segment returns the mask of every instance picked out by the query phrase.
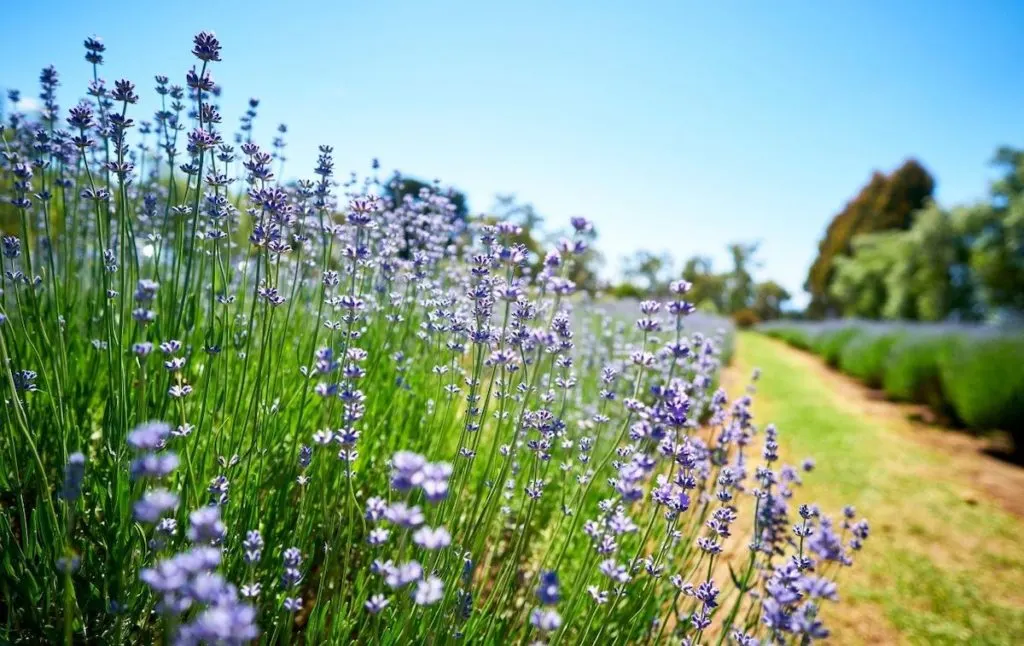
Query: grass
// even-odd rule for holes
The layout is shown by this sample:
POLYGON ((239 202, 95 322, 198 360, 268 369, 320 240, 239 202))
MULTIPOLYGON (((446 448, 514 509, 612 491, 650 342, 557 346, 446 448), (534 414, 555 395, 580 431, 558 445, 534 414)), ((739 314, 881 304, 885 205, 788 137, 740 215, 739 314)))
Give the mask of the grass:
POLYGON ((852 504, 871 521, 876 542, 860 555, 860 566, 849 572, 841 591, 845 603, 828 610, 838 630, 837 643, 892 641, 920 644, 1014 644, 1024 632, 1024 544, 1019 540, 1024 523, 983 500, 973 505, 965 501, 963 491, 969 484, 949 478, 949 457, 910 439, 902 421, 870 418, 821 378, 819 366, 783 344, 755 333, 741 333, 737 341, 736 368, 742 372, 759 366, 763 371, 754 405, 758 418, 776 423, 782 432, 782 450, 794 457, 812 455, 821 467, 804 479, 807 494, 827 505, 852 504))

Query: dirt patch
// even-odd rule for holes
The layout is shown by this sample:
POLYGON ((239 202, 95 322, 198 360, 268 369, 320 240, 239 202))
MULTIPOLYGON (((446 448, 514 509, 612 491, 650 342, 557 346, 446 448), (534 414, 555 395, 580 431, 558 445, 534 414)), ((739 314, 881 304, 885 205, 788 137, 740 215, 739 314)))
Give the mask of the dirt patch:
POLYGON ((1020 518, 1024 518, 1024 468, 1005 459, 1007 449, 1004 437, 979 437, 954 429, 941 427, 928 423, 933 417, 927 407, 888 401, 879 391, 869 388, 857 381, 830 368, 817 356, 791 347, 779 341, 771 340, 779 346, 779 352, 785 353, 838 396, 837 402, 849 410, 880 420, 915 442, 947 454, 951 458, 952 475, 971 487, 962 493, 966 504, 977 504, 979 494, 1020 518))

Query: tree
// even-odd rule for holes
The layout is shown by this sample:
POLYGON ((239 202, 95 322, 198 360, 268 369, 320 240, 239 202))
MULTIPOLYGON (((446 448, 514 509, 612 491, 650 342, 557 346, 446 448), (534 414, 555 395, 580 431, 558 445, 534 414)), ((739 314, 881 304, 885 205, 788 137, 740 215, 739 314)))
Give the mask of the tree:
POLYGON ((837 275, 838 264, 837 259, 850 256, 854 249, 853 238, 858 235, 883 231, 910 229, 915 212, 924 206, 934 191, 934 180, 926 169, 912 158, 888 175, 876 171, 868 182, 858 193, 831 221, 819 246, 819 252, 809 271, 805 287, 812 297, 807 312, 817 317, 838 313, 843 307, 843 303, 834 301, 834 291, 829 288, 837 275))
POLYGON ((751 244, 736 243, 730 244, 728 248, 733 264, 732 269, 726 278, 727 302, 728 313, 734 313, 750 307, 754 300, 754 280, 751 274, 751 268, 756 268, 759 264, 753 259, 760 244, 755 242, 751 244))
POLYGON ((762 321, 777 319, 782 316, 784 302, 791 300, 791 294, 783 287, 774 281, 769 280, 758 284, 754 289, 754 303, 752 308, 758 319, 762 321))
POLYGON ((990 311, 1005 309, 1024 311, 1024 150, 1003 147, 996 152, 994 164, 1003 171, 1003 176, 992 185, 990 203, 975 206, 967 216, 967 242, 969 249, 969 265, 980 290, 979 297, 990 311))
POLYGON ((977 318, 972 286, 967 273, 967 251, 962 230, 958 223, 963 220, 931 202, 924 209, 917 213, 913 227, 908 232, 887 234, 903 237, 896 260, 885 279, 887 298, 883 313, 884 318, 930 321, 944 320, 952 314, 965 319, 977 318))
POLYGON ((651 295, 656 295, 665 291, 672 272, 672 257, 667 253, 655 253, 645 250, 636 251, 632 256, 623 259, 623 275, 629 282, 641 281, 639 286, 651 295))
POLYGON ((451 187, 444 187, 437 181, 429 182, 413 177, 407 177, 396 173, 392 180, 386 183, 384 187, 384 196, 389 199, 395 204, 401 204, 405 197, 409 196, 415 199, 421 196, 424 189, 430 192, 445 195, 455 206, 455 216, 463 222, 467 219, 469 211, 465 194, 451 187))
POLYGON ((693 285, 686 297, 701 309, 715 313, 723 313, 727 312, 726 293, 726 276, 713 273, 712 260, 705 256, 697 256, 687 260, 683 268, 681 278, 693 285))
POLYGON ((842 315, 873 319, 881 318, 887 302, 886 278, 891 272, 893 267, 904 253, 905 237, 898 233, 875 233, 858 235, 850 242, 854 252, 848 256, 840 256, 835 259, 834 277, 829 286, 830 302, 837 304, 842 315))

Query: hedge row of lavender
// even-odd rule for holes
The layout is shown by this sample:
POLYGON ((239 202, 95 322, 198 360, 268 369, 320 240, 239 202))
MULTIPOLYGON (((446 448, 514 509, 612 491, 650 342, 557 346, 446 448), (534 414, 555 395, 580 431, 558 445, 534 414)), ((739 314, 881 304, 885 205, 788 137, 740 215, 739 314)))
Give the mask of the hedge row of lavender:
POLYGON ((1024 448, 1024 328, 995 328, 976 325, 904 323, 840 320, 820 323, 777 322, 761 326, 759 330, 799 348, 818 353, 830 365, 877 388, 882 388, 892 399, 926 404, 941 415, 976 431, 998 429, 1010 432, 1019 451, 1024 448))
POLYGON ((574 218, 570 234, 546 254, 543 271, 530 277, 515 223, 456 219, 451 201, 434 189, 391 203, 374 171, 365 181, 336 182, 331 146, 322 146, 310 180, 286 182, 279 175, 283 137, 268 151, 251 140, 259 102, 252 100, 233 141, 222 129, 219 87, 211 74, 221 60, 221 44, 206 32, 196 35, 184 87, 157 75, 160 108, 152 122, 140 121, 136 85, 123 79, 108 86, 100 76, 106 47, 94 37, 84 43, 94 77, 85 98, 66 111, 57 106, 58 73, 51 67, 42 71, 41 116, 12 114, 0 135, 3 290, 0 300, 0 383, 4 399, 0 443, 0 643, 343 643, 804 643, 826 636, 824 604, 838 600, 836 578, 868 537, 868 525, 848 507, 834 521, 823 509, 793 500, 812 460, 798 468, 780 461, 777 428, 752 423, 751 386, 733 399, 713 387, 725 338, 690 329, 686 282, 674 283, 671 299, 638 303, 628 323, 579 298, 567 274, 585 248, 589 222, 574 218))

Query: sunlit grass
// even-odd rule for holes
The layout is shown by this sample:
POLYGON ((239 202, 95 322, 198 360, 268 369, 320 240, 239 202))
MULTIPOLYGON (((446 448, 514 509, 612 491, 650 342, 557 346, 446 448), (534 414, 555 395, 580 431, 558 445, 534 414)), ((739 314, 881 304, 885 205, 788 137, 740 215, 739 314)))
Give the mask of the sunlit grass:
POLYGON ((922 644, 1016 644, 1024 630, 1024 523, 984 501, 970 505, 961 494, 968 484, 950 479, 947 456, 908 439, 898 420, 875 419, 864 414, 791 350, 779 342, 754 333, 741 333, 738 340, 737 367, 743 371, 756 366, 764 370, 755 406, 758 415, 775 421, 785 433, 783 447, 796 455, 812 455, 820 461, 815 473, 805 479, 805 487, 822 501, 850 502, 871 519, 880 537, 891 549, 865 560, 865 568, 852 572, 844 595, 855 602, 831 609, 835 619, 854 632, 837 634, 839 643, 864 643, 877 627, 864 622, 883 622, 891 636, 922 644))

